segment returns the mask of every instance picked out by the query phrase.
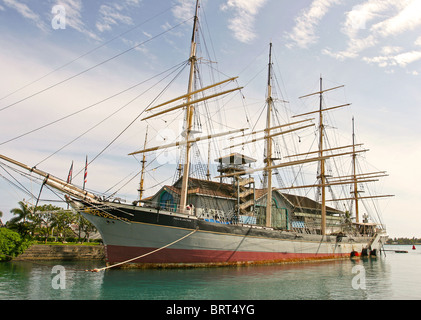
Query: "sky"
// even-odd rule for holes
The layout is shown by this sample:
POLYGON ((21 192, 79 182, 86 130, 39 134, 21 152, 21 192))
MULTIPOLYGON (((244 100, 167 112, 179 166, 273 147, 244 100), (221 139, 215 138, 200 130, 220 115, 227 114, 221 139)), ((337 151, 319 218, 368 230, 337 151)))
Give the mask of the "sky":
MULTIPOLYGON (((76 184, 81 186, 85 157, 91 160, 100 153, 100 157, 88 167, 88 185, 92 190, 107 191, 106 186, 113 186, 140 170, 139 158, 129 157, 128 153, 142 148, 145 136, 145 123, 140 121, 125 129, 166 85, 161 80, 165 77, 175 76, 179 69, 170 69, 188 59, 195 0, 145 0, 99 1, 66 0, 58 1, 0 0, 0 153, 65 179, 73 160, 76 184), (104 152, 100 152, 124 130, 124 133, 104 152), (40 130, 34 130, 52 122, 56 122, 40 130), (75 136, 81 137, 70 145, 75 136)), ((421 158, 421 0, 304 0, 290 1, 268 0, 203 0, 200 9, 200 22, 207 44, 200 43, 201 50, 210 52, 212 60, 206 62, 226 78, 237 76, 251 117, 257 116, 257 107, 264 103, 269 42, 273 43, 274 68, 278 75, 282 98, 289 101, 288 108, 292 115, 311 111, 314 100, 303 100, 298 97, 318 90, 321 74, 326 87, 346 86, 325 103, 329 105, 351 103, 350 107, 336 113, 340 124, 351 127, 351 117, 355 116, 357 137, 370 152, 362 157, 376 170, 387 171, 389 176, 382 179, 379 192, 396 196, 378 201, 390 237, 421 237, 421 213, 417 206, 420 196, 417 186, 421 178, 418 166, 421 158)), ((11 218, 10 210, 28 195, 10 185, 17 182, 0 168, 0 208, 5 222, 11 218)), ((154 163, 148 172, 146 186, 155 191, 159 182, 171 183, 172 170, 154 163)), ((166 95, 176 97, 186 93, 186 76, 176 81, 166 95)), ((156 126, 149 128, 149 143, 154 145, 166 141, 162 130, 156 126)), ((119 192, 130 201, 135 197, 138 180, 134 179, 129 185, 131 192, 123 188, 119 192)), ((39 184, 31 183, 25 186, 35 195, 39 193, 39 184)), ((221 114, 215 113, 215 121, 223 120, 221 114)))

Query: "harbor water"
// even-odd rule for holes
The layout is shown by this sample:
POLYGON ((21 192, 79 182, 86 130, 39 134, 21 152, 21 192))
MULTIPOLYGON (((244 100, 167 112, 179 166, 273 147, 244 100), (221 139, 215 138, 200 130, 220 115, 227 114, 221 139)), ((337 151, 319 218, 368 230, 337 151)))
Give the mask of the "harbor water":
POLYGON ((96 261, 66 262, 62 261, 30 262, 14 262, 0 263, 0 300, 117 300, 240 300, 382 300, 421 299, 421 246, 416 250, 412 250, 412 246, 385 246, 386 252, 377 258, 345 259, 347 260, 241 267, 145 270, 111 269, 101 272, 95 273, 84 270, 102 267, 105 263, 96 261), (397 253, 393 250, 403 250, 409 253, 397 253))

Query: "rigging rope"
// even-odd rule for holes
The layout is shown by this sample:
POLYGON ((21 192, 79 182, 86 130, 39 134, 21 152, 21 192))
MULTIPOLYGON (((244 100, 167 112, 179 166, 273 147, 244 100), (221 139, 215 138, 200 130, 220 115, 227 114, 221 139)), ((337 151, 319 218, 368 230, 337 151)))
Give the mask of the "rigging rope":
POLYGON ((173 9, 176 5, 173 6, 140 23, 133 27, 108 40, 104 42, 98 46, 80 55, 74 59, 54 69, 46 74, 35 80, 31 82, 0 98, 0 101, 36 83, 54 73, 72 64, 82 58, 94 52, 112 42, 117 39, 118 39, 134 30, 139 28, 145 24, 165 13, 168 11, 173 9))
POLYGON ((80 72, 76 74, 54 84, 37 92, 30 95, 0 109, 2 111, 29 99, 40 94, 49 90, 57 86, 75 78, 102 65, 131 51, 165 34, 182 25, 191 19, 191 17, 170 28, 164 31, 155 36, 148 39, 130 48, 99 63, 80 72))
POLYGON ((148 79, 142 81, 124 90, 114 94, 102 100, 83 108, 65 116, 51 122, 29 131, 21 134, 15 137, 0 143, 0 145, 3 145, 40 130, 52 125, 80 113, 98 105, 131 90, 165 73, 186 63, 186 61, 184 61, 179 64, 168 69, 148 79))
POLYGON ((175 241, 168 244, 162 247, 148 253, 142 255, 125 261, 109 266, 97 269, 89 270, 85 270, 87 271, 94 272, 98 272, 115 267, 125 264, 129 263, 130 262, 147 256, 162 250, 179 242, 189 237, 195 233, 200 229, 198 228, 195 229, 195 230, 188 234, 175 241))
MULTIPOLYGON (((135 97, 115 111, 114 111, 98 123, 81 134, 66 144, 50 155, 39 162, 34 166, 36 167, 56 154, 94 129, 113 116, 125 108, 140 97, 150 90, 156 85, 163 81, 167 77, 175 72, 179 67, 183 67, 176 77, 183 71, 186 64, 185 61, 153 77, 154 78, 172 69, 174 69, 169 75, 160 80, 155 84, 140 94, 135 97)), ((143 83, 153 78, 140 82, 143 83)), ((104 101, 103 99, 99 104, 104 101)), ((149 106, 144 109, 146 110, 149 106)), ((127 89, 123 91, 127 91, 127 89)), ((79 172, 76 176, 80 173, 79 172)))
MULTIPOLYGON (((113 143, 121 137, 121 135, 129 129, 143 114, 153 103, 155 103, 158 98, 165 92, 175 79, 173 79, 160 93, 160 94, 147 105, 144 110, 137 115, 118 135, 101 150, 88 164, 89 165, 90 165, 104 153, 113 143)), ((184 69, 183 67, 177 75, 176 78, 180 75, 184 69)), ((76 175, 76 176, 80 174, 83 170, 82 168, 76 175)))

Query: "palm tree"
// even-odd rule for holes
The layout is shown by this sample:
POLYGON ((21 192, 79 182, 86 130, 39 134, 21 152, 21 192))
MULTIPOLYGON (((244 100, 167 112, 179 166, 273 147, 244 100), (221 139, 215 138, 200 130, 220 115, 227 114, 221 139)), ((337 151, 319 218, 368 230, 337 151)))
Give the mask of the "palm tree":
POLYGON ((19 204, 20 208, 15 208, 10 211, 12 214, 18 216, 16 217, 15 217, 10 220, 12 223, 27 222, 28 219, 32 213, 30 207, 29 207, 22 201, 21 201, 17 204, 19 204))
POLYGON ((28 225, 28 221, 30 218, 32 214, 31 208, 26 205, 23 201, 18 202, 20 208, 15 208, 9 211, 16 216, 11 219, 10 220, 10 224, 12 227, 12 229, 14 229, 23 236, 25 236, 28 234, 30 226, 28 225))

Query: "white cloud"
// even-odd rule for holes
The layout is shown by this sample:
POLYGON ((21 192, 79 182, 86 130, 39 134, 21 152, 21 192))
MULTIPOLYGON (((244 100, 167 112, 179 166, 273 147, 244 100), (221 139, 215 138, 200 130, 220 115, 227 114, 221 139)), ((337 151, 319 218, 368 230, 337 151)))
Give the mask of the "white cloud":
POLYGON ((60 0, 60 5, 64 6, 66 15, 65 14, 66 20, 66 28, 69 27, 86 35, 91 38, 95 40, 100 40, 98 36, 87 28, 83 21, 82 14, 83 5, 81 0, 60 0))
MULTIPOLYGON (((323 49, 322 53, 330 56, 342 61, 346 59, 354 59, 360 57, 365 50, 372 48, 379 52, 371 57, 364 56, 362 60, 371 64, 376 64, 380 67, 390 67, 395 66, 404 67, 413 62, 419 60, 419 51, 413 49, 403 53, 402 40, 397 36, 405 34, 405 38, 411 35, 407 33, 421 26, 421 1, 417 0, 404 0, 400 1, 390 0, 368 0, 361 4, 354 6, 351 10, 346 13, 346 19, 341 29, 342 33, 348 37, 345 50, 334 51, 330 48, 323 49), (384 44, 388 44, 376 48, 377 45, 384 44)), ((421 36, 413 43, 416 45, 421 45, 421 36)))
POLYGON ((142 32, 146 37, 151 38, 152 38, 152 34, 149 33, 145 31, 142 32))
POLYGON ((421 51, 411 51, 409 52, 403 53, 395 56, 394 58, 397 63, 401 66, 404 67, 409 64, 416 61, 421 59, 421 51))
POLYGON ((368 0, 367 2, 354 6, 351 11, 345 12, 346 18, 340 31, 348 37, 347 45, 347 49, 337 52, 333 52, 330 50, 323 50, 323 53, 327 54, 339 60, 344 60, 350 58, 357 58, 361 52, 368 48, 372 47, 378 44, 378 36, 372 32, 368 31, 368 35, 359 35, 363 33, 366 34, 369 27, 369 23, 374 20, 384 17, 385 12, 390 10, 396 7, 396 1, 392 0, 385 0, 381 1, 375 0, 368 0))
POLYGON ((380 1, 376 0, 369 0, 353 7, 352 10, 346 13, 346 19, 342 28, 342 32, 352 38, 356 37, 358 33, 362 30, 366 29, 369 22, 383 17, 387 11, 389 11, 399 5, 399 3, 403 3, 405 1, 399 2, 394 1, 396 0, 384 0, 380 1))
POLYGON ((99 12, 101 16, 100 20, 96 24, 97 29, 101 32, 110 31, 114 25, 118 25, 120 23, 131 25, 134 23, 131 17, 127 15, 124 15, 121 11, 125 8, 117 4, 113 5, 101 5, 99 12))
POLYGON ((381 53, 385 55, 389 55, 399 53, 403 51, 403 48, 398 46, 385 46, 381 48, 381 53))
POLYGON ((363 57, 363 61, 372 64, 376 64, 380 67, 391 67, 396 66, 405 67, 409 64, 421 59, 421 51, 411 51, 407 52, 394 55, 387 55, 372 57, 363 57))
POLYGON ((234 32, 234 37, 241 42, 246 43, 250 42, 256 38, 256 34, 254 30, 255 18, 259 11, 263 6, 266 2, 266 0, 228 0, 227 3, 221 6, 221 10, 225 11, 232 10, 235 12, 234 17, 229 20, 228 28, 234 32))
POLYGON ((140 4, 141 0, 126 0, 126 4, 129 6, 138 6, 140 4))
POLYGON ((411 1, 398 1, 397 7, 401 6, 402 4, 406 4, 398 14, 390 18, 373 25, 372 30, 377 33, 381 36, 385 37, 397 35, 407 31, 412 30, 421 24, 421 1, 417 0, 413 0, 411 1))
POLYGON ((189 17, 193 17, 195 13, 195 2, 190 0, 177 0, 178 4, 173 8, 172 12, 175 18, 180 21, 183 21, 189 18, 189 17))
POLYGON ((43 21, 39 15, 32 10, 25 4, 16 0, 3 0, 3 2, 6 6, 15 10, 25 18, 33 22, 40 29, 44 31, 48 30, 47 24, 43 21))
MULTIPOLYGON (((87 29, 83 21, 81 13, 83 8, 81 0, 61 0, 55 4, 59 4, 65 8, 65 24, 66 28, 72 28, 96 40, 100 39, 92 32, 87 29)), ((26 19, 33 22, 37 27, 43 31, 47 32, 52 30, 50 22, 54 15, 50 10, 47 11, 49 15, 49 19, 41 16, 29 7, 28 5, 17 0, 3 0, 3 2, 6 6, 15 10, 20 14, 26 19)), ((53 7, 54 3, 52 3, 51 8, 53 7)))
MULTIPOLYGON (((146 56, 149 60, 156 60, 157 58, 156 56, 152 54, 148 48, 144 45, 140 45, 140 46, 136 43, 135 42, 128 39, 122 38, 123 43, 130 47, 135 47, 134 50, 140 52, 146 56)), ((144 34, 146 35, 145 32, 144 34)))
POLYGON ((374 36, 370 35, 370 36, 360 39, 356 38, 352 40, 354 41, 349 41, 347 50, 337 52, 333 52, 328 48, 322 50, 322 53, 333 57, 337 59, 342 61, 349 58, 356 58, 358 57, 360 52, 370 47, 371 47, 375 46, 378 42, 374 36))
POLYGON ((287 46, 291 48, 296 45, 302 48, 306 48, 317 41, 318 37, 316 34, 316 29, 320 22, 327 13, 332 6, 341 3, 341 0, 314 0, 311 5, 308 9, 302 11, 301 15, 295 18, 296 23, 291 33, 287 34, 287 38, 291 41, 287 46))
POLYGON ((128 13, 132 13, 133 7, 139 7, 141 0, 126 0, 110 4, 105 4, 101 5, 99 11, 100 17, 96 24, 96 28, 101 32, 108 31, 112 30, 112 27, 119 24, 134 25, 133 20, 128 13))

